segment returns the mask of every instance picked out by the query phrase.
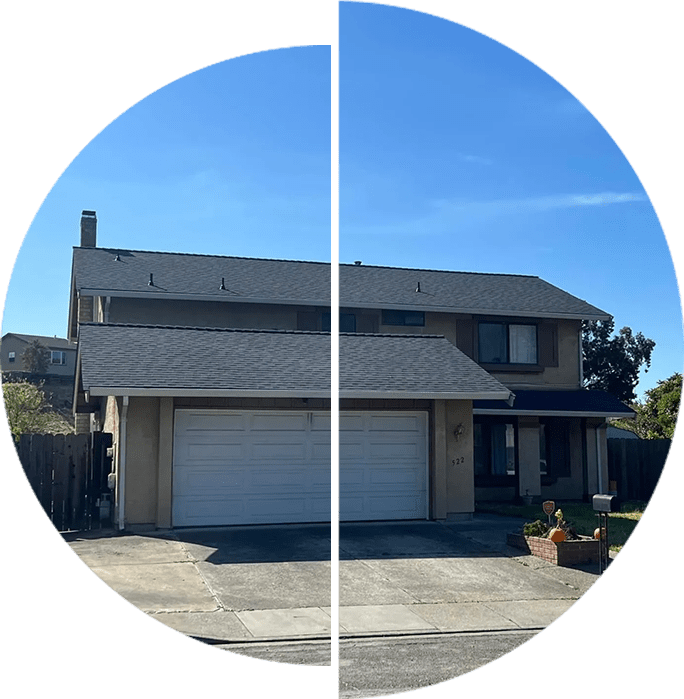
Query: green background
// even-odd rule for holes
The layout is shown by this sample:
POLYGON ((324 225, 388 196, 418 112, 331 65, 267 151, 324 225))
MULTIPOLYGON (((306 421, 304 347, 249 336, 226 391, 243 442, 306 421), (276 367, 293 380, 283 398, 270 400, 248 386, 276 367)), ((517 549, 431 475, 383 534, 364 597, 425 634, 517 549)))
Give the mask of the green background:
MULTIPOLYGON (((336 44, 336 2, 332 0, 254 0, 244 7, 214 0, 150 2, 123 0, 105 5, 67 0, 60 3, 34 2, 3 10, 0 55, 3 68, 2 157, 3 228, 0 261, 0 288, 5 289, 16 252, 38 206, 67 164, 98 131, 130 105, 171 80, 210 63, 258 49, 297 44, 336 44)), ((188 640, 151 621, 113 594, 73 556, 42 514, 21 473, 5 428, 0 432, 0 482, 3 547, 2 601, 5 642, 3 684, 30 697, 61 692, 102 697, 154 694, 171 697, 217 691, 228 696, 334 697, 337 685, 331 668, 301 668, 260 662, 217 651, 188 640)), ((542 66, 584 102, 615 138, 643 181, 667 231, 677 266, 683 265, 681 235, 675 224, 681 179, 682 139, 680 133, 680 11, 671 2, 587 2, 428 0, 402 3, 461 21, 502 41, 542 66)), ((664 685, 675 676, 681 643, 671 640, 681 615, 679 565, 674 527, 682 491, 681 461, 684 449, 681 435, 675 442, 663 479, 648 511, 622 555, 601 580, 570 612, 518 651, 481 670, 444 685, 422 691, 418 696, 444 697, 466 692, 564 696, 615 691, 631 698, 649 691, 654 678, 664 685)), ((626 290, 639 269, 624 270, 626 290)))

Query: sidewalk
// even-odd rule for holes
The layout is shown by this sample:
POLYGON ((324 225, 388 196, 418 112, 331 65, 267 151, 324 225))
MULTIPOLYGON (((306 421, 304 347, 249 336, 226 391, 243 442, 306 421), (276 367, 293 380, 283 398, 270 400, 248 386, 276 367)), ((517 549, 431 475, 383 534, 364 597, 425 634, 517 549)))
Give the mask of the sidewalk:
MULTIPOLYGON (((543 629, 569 608, 598 579, 597 571, 560 568, 506 546, 506 533, 520 527, 519 520, 481 515, 471 521, 445 524, 433 522, 357 524, 343 525, 340 538, 340 638, 469 632, 543 629)), ((303 528, 233 529, 99 537, 87 536, 69 544, 90 568, 117 592, 151 617, 193 638, 215 644, 329 639, 331 632, 329 528, 311 525, 303 528)))

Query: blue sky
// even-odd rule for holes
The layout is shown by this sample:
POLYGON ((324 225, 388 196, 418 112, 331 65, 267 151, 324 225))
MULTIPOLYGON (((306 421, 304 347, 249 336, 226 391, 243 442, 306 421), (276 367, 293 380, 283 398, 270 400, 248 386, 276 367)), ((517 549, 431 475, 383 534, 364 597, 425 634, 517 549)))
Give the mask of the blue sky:
POLYGON ((98 217, 98 246, 259 257, 330 260, 330 47, 313 46, 269 51, 236 58, 201 70, 162 88, 125 112, 104 130, 75 158, 46 198, 24 240, 9 287, 2 331, 62 336, 66 333, 72 246, 79 245, 80 211, 94 209, 98 217))
POLYGON ((506 47, 465 27, 425 14, 379 5, 342 3, 340 23, 340 261, 373 264, 537 275, 614 315, 617 329, 626 325, 657 341, 652 368, 640 381, 639 393, 682 368, 682 339, 678 292, 673 265, 660 225, 640 181, 612 139, 581 103, 539 68, 506 47))
MULTIPOLYGON (((570 93, 533 64, 495 41, 454 23, 417 12, 379 5, 342 3, 340 17, 340 260, 344 262, 537 275, 615 315, 617 329, 626 325, 657 341, 651 370, 641 378, 639 393, 682 368, 682 342, 679 303, 674 271, 661 227, 636 174, 605 130, 570 93)), ((71 250, 77 243, 81 209, 97 210, 100 246, 314 260, 330 260, 330 56, 328 47, 305 47, 251 54, 209 67, 172 83, 135 105, 100 133, 72 162, 46 198, 25 238, 8 292, 2 330, 60 336, 65 334, 71 250)))

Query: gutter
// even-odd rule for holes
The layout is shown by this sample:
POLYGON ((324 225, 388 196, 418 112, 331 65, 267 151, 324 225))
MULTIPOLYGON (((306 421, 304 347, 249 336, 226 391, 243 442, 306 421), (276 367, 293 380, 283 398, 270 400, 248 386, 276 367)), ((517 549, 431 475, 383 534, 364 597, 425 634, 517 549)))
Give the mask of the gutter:
MULTIPOLYGON (((96 396, 123 396, 125 401, 131 396, 158 397, 197 397, 280 398, 314 398, 331 399, 330 390, 313 391, 295 388, 284 390, 217 389, 151 388, 143 388, 92 386, 87 393, 87 397, 96 396)), ((457 392, 453 391, 419 391, 415 392, 395 391, 339 390, 338 398, 379 399, 401 399, 492 400, 508 401, 511 395, 510 391, 457 392)))
POLYGON ((125 526, 125 487, 127 432, 127 416, 129 404, 129 396, 124 394, 120 428, 120 438, 119 461, 117 472, 117 484, 116 491, 117 495, 118 521, 118 529, 123 530, 125 526))

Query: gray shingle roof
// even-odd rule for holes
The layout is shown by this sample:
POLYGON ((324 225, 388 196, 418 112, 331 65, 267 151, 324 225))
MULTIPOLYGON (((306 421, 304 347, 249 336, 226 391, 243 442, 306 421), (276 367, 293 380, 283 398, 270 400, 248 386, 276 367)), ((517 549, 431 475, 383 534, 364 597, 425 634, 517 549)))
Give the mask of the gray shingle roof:
MULTIPOLYGON (((173 395, 262 395, 304 397, 330 396, 331 360, 330 334, 313 332, 237 330, 110 324, 81 324, 79 343, 82 388, 94 395, 128 394, 173 395)), ((420 397, 505 399, 509 393, 501 384, 441 336, 349 335, 340 336, 340 394, 346 397, 382 397, 413 398, 420 397)))
MULTIPOLYGON (((265 301, 305 305, 330 305, 330 264, 323 263, 94 248, 74 248, 73 272, 76 289, 124 294, 203 298, 209 300, 265 301), (154 286, 148 285, 152 273, 154 286), (226 288, 220 289, 222 279, 226 288)), ((339 269, 340 281, 340 305, 344 307, 373 308, 399 308, 493 315, 607 319, 607 313, 535 276, 491 274, 354 265, 341 265, 339 269)))

